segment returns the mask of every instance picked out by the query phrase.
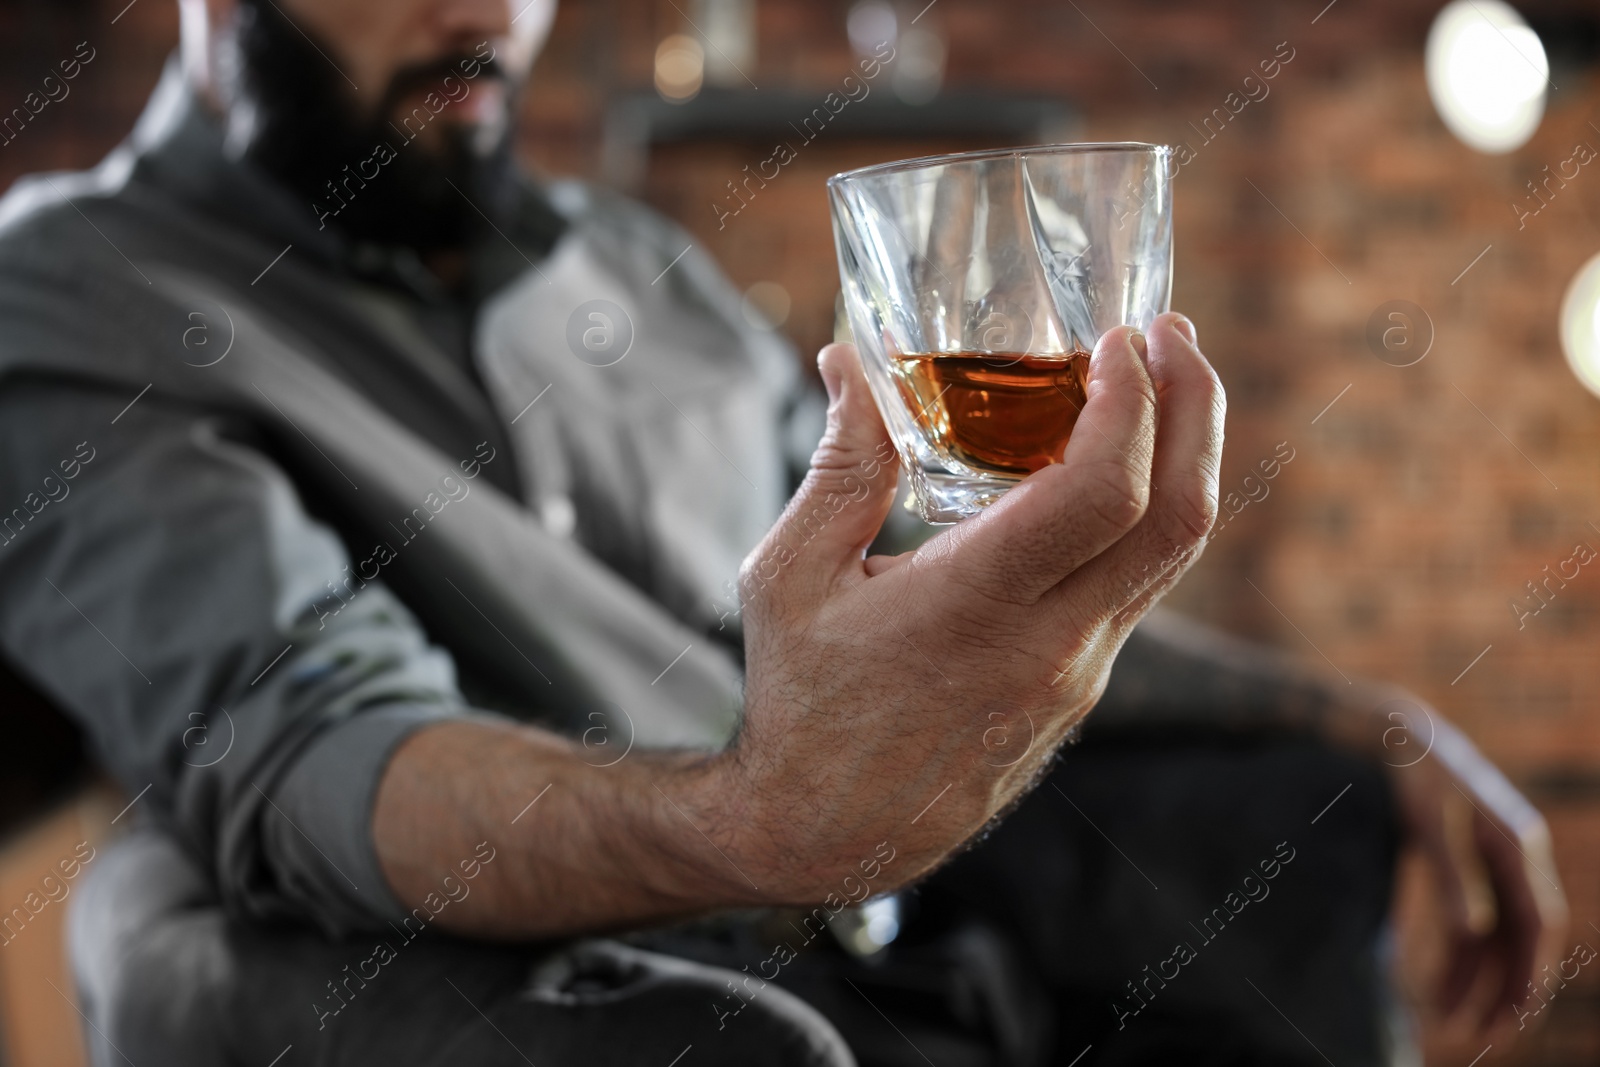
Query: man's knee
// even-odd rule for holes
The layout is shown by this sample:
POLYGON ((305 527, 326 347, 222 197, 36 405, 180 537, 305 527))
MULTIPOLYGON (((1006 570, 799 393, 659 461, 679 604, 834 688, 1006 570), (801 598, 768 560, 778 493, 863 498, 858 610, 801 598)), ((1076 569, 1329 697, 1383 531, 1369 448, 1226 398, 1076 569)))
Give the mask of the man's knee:
POLYGON ((85 1036, 95 1066, 150 1060, 176 1065, 225 1063, 220 1035, 225 1024, 214 998, 230 979, 221 909, 211 905, 210 891, 199 871, 171 840, 155 833, 139 832, 106 847, 72 901, 68 928, 69 954, 81 1007, 88 1024, 85 1036))
POLYGON ((526 1031, 528 1043, 544 1045, 549 1061, 562 1064, 569 1049, 582 1054, 572 1062, 628 1064, 647 1061, 661 1051, 676 1054, 692 1046, 696 1065, 738 1065, 757 1063, 797 1067, 853 1067, 855 1060, 841 1036, 821 1014, 791 993, 751 975, 651 952, 609 941, 579 943, 538 966, 527 987, 503 1012, 513 1030, 526 1031))
POLYGON ((357 1063, 519 1065, 604 1067, 667 1062, 692 1045, 696 1065, 774 1064, 783 1067, 853 1067, 854 1059, 832 1024, 792 994, 747 975, 605 941, 583 941, 556 949, 490 945, 431 934, 403 942, 377 978, 340 982, 371 945, 330 942, 307 930, 270 930, 228 921, 201 872, 173 841, 159 834, 138 833, 106 849, 74 901, 69 941, 95 1066, 106 1067, 124 1062, 211 1065, 249 1055, 270 1058, 289 1044, 329 1065, 357 1063))

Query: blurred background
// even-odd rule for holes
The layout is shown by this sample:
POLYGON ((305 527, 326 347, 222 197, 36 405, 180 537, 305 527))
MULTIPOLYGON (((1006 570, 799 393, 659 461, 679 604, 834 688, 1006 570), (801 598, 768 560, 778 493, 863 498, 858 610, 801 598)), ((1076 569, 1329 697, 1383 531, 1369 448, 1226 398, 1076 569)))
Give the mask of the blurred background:
MULTIPOLYGON (((1600 98, 1600 12, 1593 4, 1469 1, 1441 14, 1438 0, 1062 0, 1043 4, 1016 0, 565 0, 529 91, 519 151, 539 173, 600 181, 639 196, 682 223, 747 293, 750 314, 788 333, 805 365, 833 333, 838 284, 823 179, 848 167, 937 152, 1057 140, 1143 140, 1190 147, 1176 183, 1175 307, 1191 315, 1230 395, 1222 529, 1172 601, 1185 611, 1339 672, 1387 677, 1421 694, 1455 719, 1549 816, 1574 916, 1568 944, 1600 944, 1600 568, 1576 562, 1600 549, 1600 374, 1596 283, 1583 269, 1600 248, 1600 98), (796 128, 885 40, 897 58, 810 141, 796 128), (781 140, 796 153, 775 179, 745 183, 781 140), (1268 481, 1257 464, 1293 454, 1268 481)), ((45 122, 0 127, 0 188, 27 171, 91 166, 128 131, 178 36, 172 0, 8 0, 0 6, 0 116, 34 90, 52 62, 86 41, 95 55, 45 122)), ((0 949, 0 1056, 9 1064, 81 1063, 58 940, 47 933, 0 949)), ((1586 968, 1516 1041, 1496 1042, 1482 1064, 1600 1063, 1600 968, 1586 968)), ((98 795, 8 838, 0 861, 0 901, 28 893, 33 852, 52 853, 122 805, 98 795)), ((1430 920, 1409 870, 1400 889, 1406 982, 1420 982, 1431 964, 1430 920)), ((1484 1042, 1423 1020, 1430 1062, 1467 1064, 1484 1042)))

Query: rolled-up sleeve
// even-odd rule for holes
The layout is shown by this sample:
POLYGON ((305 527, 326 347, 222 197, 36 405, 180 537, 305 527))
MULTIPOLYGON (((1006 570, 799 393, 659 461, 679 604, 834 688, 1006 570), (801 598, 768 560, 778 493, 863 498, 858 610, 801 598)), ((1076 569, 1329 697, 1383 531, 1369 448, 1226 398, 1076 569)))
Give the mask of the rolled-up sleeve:
POLYGON ((164 824, 213 871, 221 898, 236 915, 305 918, 334 933, 376 926, 402 913, 379 868, 369 825, 376 787, 392 752, 413 730, 442 718, 467 714, 449 655, 429 642, 419 622, 387 587, 352 575, 350 558, 335 531, 309 514, 289 478, 239 425, 220 415, 144 399, 118 414, 129 399, 55 384, 11 384, 0 391, 0 647, 6 659, 82 727, 97 759, 138 801, 141 816, 164 824))

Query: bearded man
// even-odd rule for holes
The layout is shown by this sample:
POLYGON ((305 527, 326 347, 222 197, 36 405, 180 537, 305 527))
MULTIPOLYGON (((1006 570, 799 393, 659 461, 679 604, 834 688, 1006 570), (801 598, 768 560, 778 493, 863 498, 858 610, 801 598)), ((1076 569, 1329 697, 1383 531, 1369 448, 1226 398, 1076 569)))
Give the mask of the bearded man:
POLYGON ((738 295, 684 232, 635 203, 582 183, 534 181, 511 158, 515 103, 554 14, 546 0, 180 0, 182 44, 130 138, 93 171, 21 180, 0 205, 0 489, 8 506, 0 555, 0 647, 17 678, 82 727, 97 761, 126 788, 136 829, 100 851, 73 900, 71 954, 94 1063, 967 1064, 1168 1062, 1178 1050, 1232 1063, 1387 1062, 1403 1044, 1389 1031, 1382 940, 1399 835, 1432 859, 1453 927, 1446 1006, 1480 983, 1486 1016, 1508 1014, 1562 910, 1541 818, 1439 715, 1387 686, 1327 681, 1169 616, 1140 620, 1196 553, 1215 514, 1223 393, 1182 315, 1105 335, 1090 366, 1091 434, 988 511, 900 555, 867 554, 896 492, 892 451, 850 347, 823 349, 827 429, 807 464, 785 447, 814 405, 784 342, 742 319, 738 295), (1492 926, 1468 924, 1466 873, 1482 867, 1498 905, 1492 926), (1446 847, 1444 809, 1466 798, 1475 856, 1446 847), (1059 761, 1058 751, 1098 701, 1087 743, 1059 761), (805 519, 843 494, 853 501, 817 531, 805 519), (1427 756, 1386 762, 1396 729, 1427 756))

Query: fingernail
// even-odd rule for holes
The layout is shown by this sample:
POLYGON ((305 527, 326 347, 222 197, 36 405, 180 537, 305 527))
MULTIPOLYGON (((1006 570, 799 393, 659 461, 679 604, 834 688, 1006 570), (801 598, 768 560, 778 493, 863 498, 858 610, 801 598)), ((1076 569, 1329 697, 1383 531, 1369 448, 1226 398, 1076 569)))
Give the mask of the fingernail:
POLYGON ((1188 340, 1191 345, 1197 345, 1197 335, 1195 326, 1190 319, 1185 316, 1179 315, 1174 323, 1174 327, 1188 340))
POLYGON ((1135 330, 1128 335, 1128 341, 1140 357, 1141 361, 1148 362, 1148 346, 1144 335, 1142 332, 1135 330))

